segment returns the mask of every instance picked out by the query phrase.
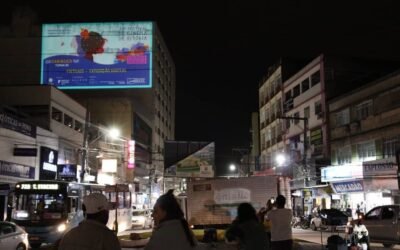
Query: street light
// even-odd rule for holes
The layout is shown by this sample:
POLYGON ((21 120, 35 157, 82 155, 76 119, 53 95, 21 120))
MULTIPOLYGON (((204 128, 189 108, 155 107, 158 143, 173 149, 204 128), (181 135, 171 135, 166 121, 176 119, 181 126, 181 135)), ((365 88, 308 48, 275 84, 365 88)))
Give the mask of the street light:
POLYGON ((276 161, 278 165, 279 166, 283 166, 285 164, 286 160, 285 154, 284 156, 281 152, 280 154, 277 155, 275 161, 276 159, 276 161))
POLYGON ((303 146, 304 144, 303 153, 303 157, 302 161, 303 163, 303 171, 305 172, 306 176, 306 178, 309 178, 309 170, 307 164, 307 152, 308 148, 307 141, 308 121, 308 118, 306 117, 295 117, 297 116, 290 117, 282 116, 278 116, 278 119, 291 120, 299 120, 303 121, 304 126, 303 131, 303 146))
POLYGON ((236 166, 234 164, 230 164, 229 169, 232 173, 233 172, 236 170, 236 166))
POLYGON ((118 139, 120 136, 120 130, 114 127, 110 129, 109 128, 108 135, 113 139, 118 139))

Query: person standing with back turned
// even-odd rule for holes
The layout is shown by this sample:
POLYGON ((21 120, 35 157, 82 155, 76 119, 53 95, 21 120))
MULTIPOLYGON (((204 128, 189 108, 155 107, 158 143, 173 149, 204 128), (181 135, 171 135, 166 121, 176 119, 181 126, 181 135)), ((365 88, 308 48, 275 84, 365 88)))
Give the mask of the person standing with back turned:
POLYGON ((266 216, 271 223, 271 250, 292 250, 292 231, 291 227, 292 215, 292 210, 284 208, 286 199, 283 195, 278 195, 275 203, 277 209, 269 211, 266 216))
POLYGON ((65 235, 61 240, 58 250, 119 250, 121 249, 118 238, 110 229, 106 227, 109 217, 109 204, 107 199, 103 194, 97 193, 93 193, 84 197, 82 208, 87 218, 79 224, 79 226, 74 228, 67 233, 65 235))

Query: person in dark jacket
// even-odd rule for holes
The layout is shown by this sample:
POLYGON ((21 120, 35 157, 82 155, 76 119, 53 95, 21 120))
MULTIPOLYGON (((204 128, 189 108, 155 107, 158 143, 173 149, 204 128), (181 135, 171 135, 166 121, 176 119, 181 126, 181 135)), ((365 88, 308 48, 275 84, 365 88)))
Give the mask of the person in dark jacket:
POLYGON ((247 203, 241 203, 238 207, 237 212, 237 216, 230 226, 226 231, 225 238, 229 241, 238 241, 241 250, 265 250, 267 247, 267 236, 263 226, 258 220, 255 209, 251 204, 247 203))

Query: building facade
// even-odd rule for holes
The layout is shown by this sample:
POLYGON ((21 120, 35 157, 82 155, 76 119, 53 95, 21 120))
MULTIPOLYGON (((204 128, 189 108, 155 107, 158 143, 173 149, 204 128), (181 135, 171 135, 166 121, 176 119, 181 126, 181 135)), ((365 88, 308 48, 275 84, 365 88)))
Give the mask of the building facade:
MULTIPOLYGON (((135 170, 128 169, 120 177, 126 178, 127 182, 135 184, 137 192, 157 195, 164 190, 163 174, 164 170, 163 156, 165 140, 175 140, 175 65, 158 27, 153 22, 151 72, 152 86, 148 88, 129 89, 83 90, 74 90, 64 91, 75 99, 89 111, 90 118, 89 122, 107 127, 112 125, 120 129, 122 138, 139 140, 136 145, 137 159, 135 170)), ((0 26, 0 41, 2 56, 0 84, 7 85, 39 85, 41 76, 40 58, 41 54, 41 29, 37 21, 35 13, 28 8, 23 8, 15 11, 10 26, 0 26)), ((165 183, 173 186, 180 185, 178 179, 166 179, 165 183)), ((147 201, 152 198, 146 197, 147 201)))
POLYGON ((331 146, 332 166, 327 167, 322 170, 322 178, 331 184, 341 199, 337 201, 336 207, 345 207, 349 206, 355 211, 358 205, 365 204, 363 208, 365 212, 378 205, 395 204, 399 203, 397 172, 396 152, 400 149, 400 131, 399 127, 400 119, 400 107, 397 100, 400 92, 400 73, 396 72, 374 81, 345 95, 340 96, 329 102, 331 135, 331 146))

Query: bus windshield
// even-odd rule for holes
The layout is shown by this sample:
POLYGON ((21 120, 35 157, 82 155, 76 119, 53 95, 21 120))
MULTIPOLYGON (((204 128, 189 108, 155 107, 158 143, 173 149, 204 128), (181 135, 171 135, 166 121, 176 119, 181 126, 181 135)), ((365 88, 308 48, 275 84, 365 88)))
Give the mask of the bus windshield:
POLYGON ((16 210, 13 216, 15 220, 57 220, 66 217, 67 213, 66 209, 65 198, 63 194, 39 194, 32 193, 28 194, 21 194, 17 195, 16 206, 16 210))

